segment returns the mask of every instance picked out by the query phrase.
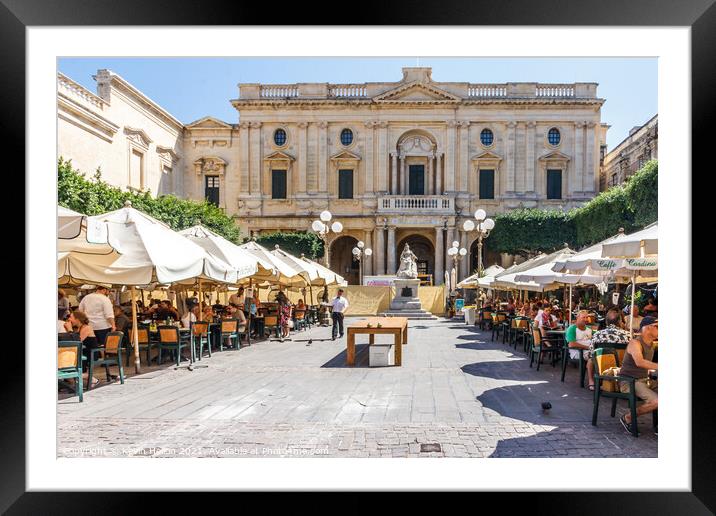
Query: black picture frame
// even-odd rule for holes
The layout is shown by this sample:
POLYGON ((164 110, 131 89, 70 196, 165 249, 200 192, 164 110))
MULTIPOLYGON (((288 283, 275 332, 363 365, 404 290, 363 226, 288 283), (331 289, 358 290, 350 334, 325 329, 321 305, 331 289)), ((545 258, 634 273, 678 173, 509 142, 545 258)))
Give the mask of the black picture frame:
MULTIPOLYGON (((599 2, 580 0, 537 2, 530 0, 474 1, 444 0, 440 2, 417 2, 364 3, 348 17, 327 17, 325 21, 350 20, 350 24, 385 25, 453 25, 652 26, 691 26, 692 122, 692 154, 694 166, 706 163, 706 157, 713 145, 707 128, 713 126, 716 103, 716 76, 714 62, 716 51, 716 0, 629 0, 603 0, 599 2)), ((25 30, 27 26, 140 25, 243 25, 290 22, 314 25, 320 23, 316 13, 324 8, 317 2, 305 10, 303 2, 283 6, 280 18, 271 11, 274 7, 260 3, 174 0, 170 1, 124 0, 120 3, 103 0, 0 0, 0 60, 2 64, 0 75, 0 126, 5 152, 12 152, 12 169, 24 169, 26 85, 25 80, 26 41, 25 30)), ((692 490, 688 492, 543 493, 509 494, 503 493, 481 494, 466 501, 478 507, 489 501, 512 512, 521 504, 533 514, 710 514, 716 512, 716 457, 712 423, 715 419, 711 360, 694 360, 692 364, 692 490)), ((27 493, 25 487, 25 357, 6 366, 6 374, 0 394, 0 511, 10 514, 114 513, 120 508, 147 508, 146 494, 121 493, 27 493)), ((164 510, 186 502, 186 496, 161 495, 161 503, 164 510)), ((26 268, 22 255, 1 258, 5 267, 26 268)), ((566 473, 562 481, 556 479, 554 490, 569 489, 569 474, 587 475, 587 471, 566 473)), ((648 475, 648 471, 621 471, 623 475, 648 475)), ((43 349, 42 343, 27 343, 26 349, 43 349)), ((687 330, 682 345, 691 345, 691 334, 687 330)), ((336 4, 324 7, 335 13, 336 4)), ((33 293, 41 298, 53 298, 41 293, 33 293)), ((594 478, 594 488, 599 488, 599 478, 594 478)), ((421 503, 423 496, 412 499, 421 503)))

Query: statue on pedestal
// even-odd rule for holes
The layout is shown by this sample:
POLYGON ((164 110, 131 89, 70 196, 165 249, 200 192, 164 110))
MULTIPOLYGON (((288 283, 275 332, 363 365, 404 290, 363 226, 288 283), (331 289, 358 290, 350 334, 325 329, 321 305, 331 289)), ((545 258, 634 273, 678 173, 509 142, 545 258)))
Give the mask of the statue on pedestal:
POLYGON ((417 266, 416 262, 417 258, 415 254, 410 249, 408 244, 406 243, 400 257, 400 265, 396 274, 397 278, 404 279, 417 279, 417 266))

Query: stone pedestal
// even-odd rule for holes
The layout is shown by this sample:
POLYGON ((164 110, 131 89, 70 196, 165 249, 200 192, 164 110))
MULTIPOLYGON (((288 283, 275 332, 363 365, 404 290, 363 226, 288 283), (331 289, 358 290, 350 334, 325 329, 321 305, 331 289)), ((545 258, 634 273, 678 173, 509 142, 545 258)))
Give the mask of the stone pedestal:
POLYGON ((418 290, 420 283, 420 279, 394 279, 395 295, 390 304, 390 310, 381 316, 393 316, 406 317, 409 319, 434 319, 435 317, 429 312, 423 311, 418 294, 418 290))

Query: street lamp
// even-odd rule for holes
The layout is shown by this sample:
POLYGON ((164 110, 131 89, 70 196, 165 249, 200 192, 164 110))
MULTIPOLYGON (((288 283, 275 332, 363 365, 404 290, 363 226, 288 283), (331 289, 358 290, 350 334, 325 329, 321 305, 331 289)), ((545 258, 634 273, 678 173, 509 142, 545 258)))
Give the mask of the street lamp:
POLYGON ((477 224, 471 220, 466 220, 463 225, 463 229, 467 232, 477 230, 478 238, 478 277, 480 277, 483 271, 482 253, 483 239, 487 238, 491 230, 494 229, 495 223, 493 219, 488 218, 484 209, 477 209, 474 214, 477 224))
POLYGON ((452 246, 448 248, 447 253, 453 260, 453 269, 451 273, 452 290, 456 290, 457 276, 457 270, 458 262, 467 254, 467 250, 465 248, 461 248, 458 241, 453 241, 452 246))
POLYGON ((326 267, 330 269, 330 251, 327 242, 327 237, 330 232, 338 234, 343 231, 343 226, 341 222, 335 221, 329 226, 332 216, 331 212, 325 209, 320 215, 318 220, 314 220, 311 225, 311 229, 316 233, 323 242, 324 246, 326 261, 326 267))
POLYGON ((372 254, 372 249, 368 248, 364 249, 365 245, 363 241, 358 241, 357 245, 352 250, 353 259, 358 262, 359 268, 359 284, 362 285, 362 261, 361 259, 364 255, 369 258, 372 254))

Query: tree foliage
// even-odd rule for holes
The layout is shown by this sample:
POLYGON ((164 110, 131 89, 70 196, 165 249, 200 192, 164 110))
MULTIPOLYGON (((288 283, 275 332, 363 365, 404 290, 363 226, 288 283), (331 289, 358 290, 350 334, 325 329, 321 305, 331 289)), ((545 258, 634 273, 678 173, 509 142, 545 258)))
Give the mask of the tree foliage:
POLYGON ((615 186, 601 193, 583 206, 566 212, 535 209, 521 209, 495 215, 495 227, 486 242, 487 248, 502 253, 515 254, 527 256, 542 252, 549 252, 559 249, 566 243, 575 250, 605 239, 617 233, 622 227, 628 234, 658 220, 658 162, 653 160, 648 162, 622 185, 615 186))
POLYGON ((277 244, 283 250, 298 257, 302 254, 311 259, 317 259, 323 256, 324 252, 324 247, 323 242, 315 233, 303 232, 278 232, 258 236, 256 242, 272 251, 277 244))
POLYGON ((58 204, 86 215, 97 215, 122 208, 127 200, 131 201, 133 207, 165 223, 175 230, 181 230, 191 226, 198 222, 230 241, 237 244, 241 242, 240 231, 233 218, 227 215, 223 210, 208 202, 180 199, 173 195, 164 195, 156 198, 151 196, 150 192, 137 192, 127 191, 111 186, 102 180, 99 168, 91 180, 87 178, 80 172, 72 168, 72 163, 61 158, 58 161, 58 204))

